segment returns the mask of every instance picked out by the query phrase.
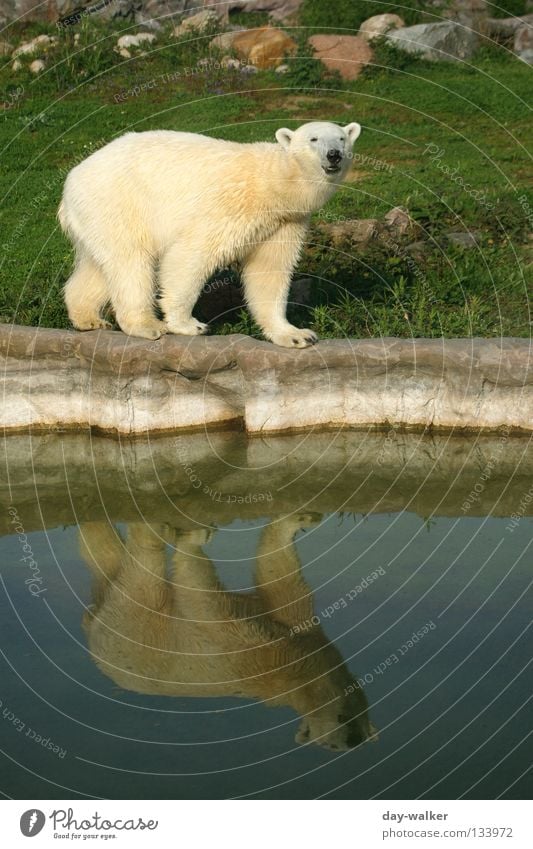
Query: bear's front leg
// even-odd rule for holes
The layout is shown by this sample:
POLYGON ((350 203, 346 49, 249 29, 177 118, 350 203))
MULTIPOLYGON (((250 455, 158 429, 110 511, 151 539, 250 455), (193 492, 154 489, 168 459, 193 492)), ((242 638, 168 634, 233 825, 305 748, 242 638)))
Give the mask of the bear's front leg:
POLYGON ((305 348, 318 342, 318 336, 310 329, 297 329, 286 320, 286 308, 291 276, 300 254, 307 229, 307 223, 288 223, 279 228, 273 236, 258 245, 247 258, 242 272, 246 300, 254 318, 261 328, 265 338, 280 346, 286 347, 305 348))
POLYGON ((161 290, 160 305, 163 311, 167 330, 171 333, 181 335, 193 336, 205 334, 208 329, 208 325, 192 317, 192 310, 199 296, 203 283, 208 275, 203 265, 198 263, 198 255, 189 253, 187 246, 180 243, 170 247, 161 258, 160 267, 160 286, 161 290))

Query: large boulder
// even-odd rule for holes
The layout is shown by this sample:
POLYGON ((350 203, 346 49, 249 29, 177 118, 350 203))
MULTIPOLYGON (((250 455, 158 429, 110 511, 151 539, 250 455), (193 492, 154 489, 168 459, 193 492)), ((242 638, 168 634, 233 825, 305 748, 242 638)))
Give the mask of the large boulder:
POLYGON ((525 27, 529 27, 533 26, 533 14, 527 14, 520 17, 515 17, 500 19, 489 18, 487 24, 489 38, 504 42, 513 38, 517 30, 525 27))
MULTIPOLYGON (((86 5, 98 6, 100 3, 86 4, 79 0, 48 0, 44 3, 39 0, 0 0, 0 23, 5 23, 10 21, 25 22, 33 21, 44 22, 55 22, 69 15, 75 10, 80 10, 86 5)), ((131 18, 142 6, 142 0, 114 0, 91 14, 96 19, 108 19, 127 16, 131 18)), ((181 0, 181 5, 185 5, 192 0, 181 0)), ((168 13, 168 2, 166 12, 168 13)), ((180 0, 175 1, 180 4, 180 0)))
POLYGON ((440 18, 454 21, 481 34, 486 34, 488 27, 489 12, 487 0, 433 0, 430 4, 431 8, 437 12, 440 18))
POLYGON ((359 36, 317 34, 312 36, 309 41, 315 52, 315 56, 331 71, 337 71, 345 80, 353 80, 357 78, 364 67, 373 60, 373 52, 367 41, 359 36))
POLYGON ((392 29, 405 28, 405 21, 399 15, 393 14, 382 14, 373 16, 366 20, 361 26, 359 30, 359 36, 369 42, 383 35, 392 29))
MULTIPOLYGON (((212 10, 220 20, 227 22, 229 10, 240 10, 248 12, 259 11, 266 11, 274 18, 280 20, 295 14, 303 0, 222 0, 218 2, 211 0, 113 0, 93 14, 103 19, 122 18, 134 19, 138 23, 146 23, 151 19, 169 18, 175 15, 197 14, 202 7, 212 10)), ((53 22, 88 4, 78 0, 48 0, 44 3, 40 0, 0 0, 0 24, 15 20, 53 22)), ((90 5, 100 5, 96 2, 90 5)))
MULTIPOLYGON (((238 0, 234 3, 228 2, 215 3, 214 0, 113 0, 91 14, 91 18, 107 20, 118 18, 145 24, 152 19, 168 19, 174 15, 196 14, 202 6, 212 9, 222 21, 227 21, 229 8, 239 5, 238 0)), ((15 20, 49 22, 54 22, 76 10, 88 5, 99 6, 98 2, 88 4, 82 0, 31 0, 0 0, 0 24, 15 20)))
POLYGON ((235 26, 221 33, 220 33, 213 38, 210 43, 210 47, 214 48, 223 52, 229 51, 233 49, 233 43, 238 33, 246 30, 246 28, 242 26, 235 26))
POLYGON ((479 45, 479 37, 475 32, 453 22, 421 24, 391 31, 385 35, 386 40, 395 47, 428 60, 435 61, 459 61, 471 59, 479 45))
POLYGON ((262 27, 255 29, 236 33, 231 46, 241 58, 260 69, 274 68, 282 64, 284 57, 288 54, 294 54, 297 50, 297 46, 293 39, 281 30, 271 27, 262 27))

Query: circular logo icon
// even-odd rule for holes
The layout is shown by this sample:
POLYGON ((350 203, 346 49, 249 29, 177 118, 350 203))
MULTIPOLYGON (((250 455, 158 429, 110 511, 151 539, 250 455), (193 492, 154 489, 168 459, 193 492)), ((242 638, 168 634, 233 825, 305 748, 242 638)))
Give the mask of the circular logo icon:
POLYGON ((27 837, 33 837, 40 833, 45 824, 46 818, 44 813, 37 809, 30 809, 23 813, 20 819, 20 829, 23 835, 27 837))

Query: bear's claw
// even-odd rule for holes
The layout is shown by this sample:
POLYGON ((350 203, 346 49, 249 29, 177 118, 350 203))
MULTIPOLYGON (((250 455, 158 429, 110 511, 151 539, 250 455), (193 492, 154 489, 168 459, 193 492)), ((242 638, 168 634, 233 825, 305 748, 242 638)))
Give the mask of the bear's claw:
POLYGON ((208 330, 208 325, 193 318, 192 317, 189 321, 173 321, 171 320, 167 321, 168 332, 178 335, 196 336, 206 334, 208 330))
POLYGON ((268 338, 275 344, 279 346, 293 348, 305 348, 314 345, 318 342, 318 336, 312 331, 308 329, 303 329, 291 328, 287 331, 277 332, 268 334, 268 338))

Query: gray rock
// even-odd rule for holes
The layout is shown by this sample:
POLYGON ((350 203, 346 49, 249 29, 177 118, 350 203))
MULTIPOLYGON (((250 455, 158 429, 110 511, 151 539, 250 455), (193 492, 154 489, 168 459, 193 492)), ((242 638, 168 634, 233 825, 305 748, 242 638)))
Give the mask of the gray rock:
POLYGON ((433 61, 458 61, 470 59, 474 55, 479 43, 479 38, 477 34, 453 22, 423 24, 391 31, 385 35, 386 40, 392 45, 409 53, 418 55, 422 58, 433 61))
POLYGON ((162 30, 162 24, 157 20, 151 17, 145 13, 141 11, 142 12, 136 12, 134 17, 137 24, 142 25, 146 29, 158 32, 162 30))
POLYGON ((426 258, 430 250, 430 244, 426 241, 422 240, 418 240, 409 244, 405 248, 405 252, 411 255, 415 260, 420 261, 424 261, 426 258))
POLYGON ((451 231, 445 234, 447 241, 452 244, 466 249, 480 247, 480 241, 483 235, 480 231, 457 231, 459 232, 451 231))
POLYGON ((330 238, 334 244, 338 244, 349 239, 352 243, 364 246, 377 237, 383 231, 384 227, 383 223, 377 219, 347 219, 342 221, 324 222, 317 223, 318 228, 330 238))
POLYGON ((467 28, 472 29, 478 33, 485 35, 488 29, 489 11, 487 0, 435 0, 430 4, 431 8, 437 10, 441 18, 456 22, 467 28))
POLYGON ((492 38, 501 41, 512 39, 517 29, 527 26, 533 26, 533 14, 528 14, 520 17, 515 17, 500 19, 489 18, 487 23, 488 35, 492 38))
POLYGON ((227 5, 231 11, 258 12, 268 12, 275 20, 282 20, 296 13, 304 0, 228 0, 227 5))
POLYGON ((530 65, 533 65, 533 49, 528 49, 518 54, 518 58, 530 65))
POLYGON ((407 427, 482 428, 533 431, 533 363, 531 342, 527 339, 365 339, 325 340, 309 349, 289 350, 243 336, 201 337, 166 336, 154 343, 112 331, 77 332, 0 325, 0 426, 10 431, 36 427, 79 429, 90 427, 127 434, 235 425, 252 434, 335 426, 403 425, 407 427))
MULTIPOLYGON (((183 15, 196 14, 203 5, 214 10, 222 21, 227 21, 229 10, 258 11, 268 11, 275 19, 283 19, 296 12, 301 4, 302 0, 225 0, 215 3, 210 0, 114 0, 110 5, 97 13, 102 19, 119 18, 136 19, 137 15, 141 16, 138 22, 146 24, 149 19, 162 21, 176 19, 183 15)), ((45 3, 40 0, 0 0, 0 24, 15 20, 53 22, 86 4, 77 0, 49 0, 45 3)), ((93 5, 98 5, 96 0, 93 5)))
POLYGON ((384 221, 385 225, 391 233, 397 236, 403 236, 409 232, 409 230, 413 228, 413 222, 407 210, 403 207, 393 207, 384 217, 384 221))

